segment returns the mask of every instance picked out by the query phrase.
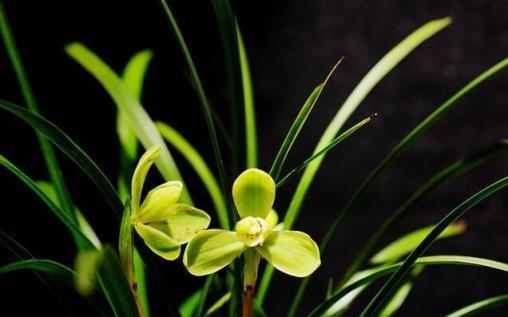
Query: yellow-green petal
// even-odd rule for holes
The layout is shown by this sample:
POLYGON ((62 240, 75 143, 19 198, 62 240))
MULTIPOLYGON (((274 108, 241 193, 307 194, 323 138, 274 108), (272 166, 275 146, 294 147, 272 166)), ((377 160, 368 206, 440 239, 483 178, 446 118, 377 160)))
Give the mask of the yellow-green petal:
POLYGON ((275 196, 275 185, 274 181, 270 175, 263 171, 255 168, 252 168, 245 171, 238 176, 233 185, 232 193, 234 202, 241 218, 244 218, 249 216, 254 217, 266 218, 274 202, 275 196))
POLYGON ((168 233, 173 240, 180 244, 186 243, 199 232, 205 229, 207 229, 210 223, 210 217, 206 212, 185 204, 175 204, 170 209, 167 218, 168 233))
POLYGON ((172 205, 176 204, 180 197, 182 192, 183 186, 182 182, 178 181, 170 181, 158 186, 150 191, 147 195, 139 209, 137 220, 145 223, 148 222, 153 222, 165 220, 168 211, 172 205))
POLYGON ((273 231, 267 238, 262 246, 257 246, 256 249, 261 255, 277 269, 287 274, 297 277, 305 277, 313 273, 320 265, 320 259, 319 248, 309 235, 302 232, 296 231, 282 230, 284 231, 273 231))
POLYGON ((212 229, 199 232, 188 244, 185 251, 183 259, 184 265, 191 274, 198 276, 208 275, 218 271, 228 265, 244 251, 248 248, 245 244, 240 241, 236 233, 231 231, 216 229, 212 229))
POLYGON ((131 210, 133 215, 136 215, 138 211, 140 205, 140 201, 143 187, 146 176, 150 168, 158 156, 161 150, 161 146, 153 146, 145 152, 139 161, 133 174, 131 186, 131 210))
POLYGON ((274 209, 270 209, 270 210, 268 214, 265 219, 267 225, 270 230, 274 229, 277 226, 279 218, 277 213, 274 209))
POLYGON ((140 223, 136 223, 135 228, 137 232, 143 239, 146 245, 155 253, 163 258, 167 260, 175 260, 179 256, 181 248, 179 244, 168 236, 168 235, 148 225, 145 225, 140 223))

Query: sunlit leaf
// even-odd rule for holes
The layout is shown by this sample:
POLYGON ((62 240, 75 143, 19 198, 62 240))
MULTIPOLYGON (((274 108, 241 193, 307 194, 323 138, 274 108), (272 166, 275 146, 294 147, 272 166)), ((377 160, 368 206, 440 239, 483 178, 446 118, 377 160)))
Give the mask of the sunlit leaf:
MULTIPOLYGON (((105 63, 94 53, 83 45, 79 43, 73 43, 66 46, 66 52, 97 79, 106 90, 114 101, 119 110, 123 111, 129 122, 129 125, 145 148, 148 149, 154 146, 161 146, 161 153, 155 164, 163 176, 167 181, 174 180, 182 180, 180 173, 169 151, 165 145, 153 122, 139 101, 129 90, 121 78, 105 63)), ((184 201, 190 202, 190 197, 184 187, 183 197, 184 201)))
MULTIPOLYGON (((378 264, 394 262, 410 252, 418 246, 423 240, 436 226, 429 226, 411 232, 403 236, 391 243, 374 255, 371 259, 371 264, 378 264)), ((464 221, 458 221, 448 227, 440 234, 436 240, 445 238, 460 234, 465 231, 467 226, 464 221)))
POLYGON ((219 222, 222 228, 228 228, 228 219, 226 203, 216 179, 205 161, 200 154, 185 138, 169 125, 161 122, 156 122, 156 125, 163 138, 167 141, 180 152, 194 169, 210 194, 216 210, 219 222))
POLYGON ((344 275, 342 282, 346 280, 365 264, 372 255, 384 236, 398 223, 405 217, 420 203, 429 197, 438 190, 456 178, 468 172, 474 168, 481 166, 504 151, 508 149, 508 142, 505 140, 501 140, 493 145, 488 146, 473 154, 465 158, 458 160, 447 166, 428 179, 425 183, 412 193, 410 197, 399 206, 395 210, 371 235, 344 275))
MULTIPOLYGON (((171 26, 171 28, 174 33, 188 68, 190 75, 195 87, 204 116, 208 130, 219 175, 223 194, 227 193, 227 179, 219 142, 213 118, 213 112, 201 81, 186 42, 184 38, 177 22, 166 0, 159 0, 171 26)), ((232 228, 235 216, 230 208, 228 208, 229 228, 232 228)))
POLYGON ((366 307, 361 314, 362 317, 369 317, 376 313, 387 296, 391 295, 393 291, 400 283, 404 276, 406 276, 412 265, 431 245, 437 238, 451 223, 455 221, 466 212, 480 202, 507 186, 508 186, 508 177, 505 177, 485 187, 481 190, 467 199, 447 214, 425 238, 411 253, 406 259, 401 267, 392 275, 366 307))
MULTIPOLYGON (((445 18, 428 22, 408 36, 385 55, 362 79, 356 86, 342 105, 322 135, 314 151, 315 153, 319 151, 333 140, 344 124, 351 115, 357 108, 375 86, 411 52, 418 46, 450 24, 451 18, 445 18)), ((290 229, 296 220, 301 209, 308 191, 325 157, 321 156, 306 167, 306 168, 295 191, 283 221, 286 229, 290 229)), ((258 290, 257 301, 262 303, 266 295, 274 271, 272 267, 268 266, 264 274, 258 290)), ((293 305, 298 305, 299 301, 293 301, 293 305)))
MULTIPOLYGON (((337 291, 330 297, 317 306, 307 317, 316 317, 321 316, 336 302, 351 292, 359 288, 372 283, 382 277, 395 272, 403 266, 404 262, 401 262, 396 264, 380 267, 369 271, 366 275, 337 291)), ((411 263, 410 267, 442 265, 457 266, 468 266, 488 268, 505 272, 508 272, 508 264, 492 260, 482 258, 465 256, 451 255, 441 255, 439 256, 430 256, 418 258, 415 262, 411 263)))
POLYGON ((446 315, 446 317, 467 317, 476 315, 487 310, 499 307, 499 306, 508 304, 508 294, 501 295, 482 300, 478 302, 474 303, 456 311, 450 314, 446 315))
POLYGON ((74 267, 76 274, 74 281, 75 286, 77 291, 83 296, 90 296, 96 290, 97 286, 97 280, 96 276, 100 265, 102 260, 102 255, 101 251, 97 250, 88 250, 79 252, 75 260, 74 267))
POLYGON ((334 66, 324 81, 324 82, 315 87, 301 108, 297 116, 293 122, 288 133, 285 138, 276 156, 269 173, 274 179, 277 182, 281 173, 287 156, 291 148, 299 134, 302 128, 320 96, 329 79, 342 60, 341 58, 334 66))

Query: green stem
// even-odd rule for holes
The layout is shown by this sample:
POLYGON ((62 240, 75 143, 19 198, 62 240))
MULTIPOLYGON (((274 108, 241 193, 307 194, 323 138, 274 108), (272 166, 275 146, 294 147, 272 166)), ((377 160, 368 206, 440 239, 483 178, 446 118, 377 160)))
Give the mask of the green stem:
POLYGON ((244 252, 245 263, 244 276, 243 301, 243 317, 253 317, 253 307, 255 287, 257 277, 257 273, 260 260, 260 256, 254 249, 250 248, 244 252))

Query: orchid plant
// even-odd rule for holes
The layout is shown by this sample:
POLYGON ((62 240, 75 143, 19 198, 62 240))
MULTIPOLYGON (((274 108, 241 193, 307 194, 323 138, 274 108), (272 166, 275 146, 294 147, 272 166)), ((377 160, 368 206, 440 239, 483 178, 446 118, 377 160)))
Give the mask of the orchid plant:
MULTIPOLYGON (((345 130, 344 125, 381 80, 419 46, 447 27, 452 22, 451 18, 432 20, 412 32, 375 64, 356 86, 339 108, 309 156, 289 171, 285 169, 286 159, 313 109, 342 59, 310 93, 290 127, 269 169, 261 170, 258 155, 255 103, 248 59, 239 22, 228 0, 212 0, 222 39, 232 113, 231 122, 225 124, 214 110, 182 32, 167 0, 159 0, 181 50, 207 126, 214 155, 215 167, 178 131, 167 123, 153 121, 142 102, 144 78, 154 54, 148 50, 141 51, 128 62, 122 74, 117 73, 96 54, 80 42, 66 45, 65 52, 94 77, 110 96, 117 110, 116 123, 120 149, 120 170, 117 187, 82 148, 56 125, 43 117, 33 94, 3 6, 0 0, 0 32, 20 87, 26 108, 0 98, 0 111, 9 114, 35 129, 49 176, 48 180, 34 180, 8 158, 0 155, 0 165, 31 189, 66 228, 75 243, 77 256, 74 265, 32 257, 17 240, 0 231, 0 243, 21 259, 10 263, 0 263, 0 275, 28 269, 73 281, 77 291, 86 298, 95 315, 122 317, 180 316, 184 317, 223 316, 266 317, 272 310, 265 301, 274 280, 275 269, 300 279, 298 290, 284 292, 285 297, 294 296, 286 316, 341 316, 350 312, 362 317, 398 315, 423 268, 436 265, 482 267, 508 273, 508 264, 484 258, 458 255, 424 255, 436 240, 462 235, 468 226, 458 218, 477 204, 508 186, 508 177, 503 177, 482 188, 444 215, 440 221, 410 232, 385 245, 386 237, 401 220, 418 211, 418 203, 427 199, 446 184, 482 165, 508 148, 508 141, 503 139, 465 158, 459 158, 438 171, 418 188, 375 230, 345 272, 317 270, 350 215, 376 181, 413 142, 472 92, 508 68, 508 57, 496 63, 453 94, 406 134, 344 202, 334 200, 333 205, 342 206, 336 213, 319 215, 332 218, 322 240, 317 243, 304 233, 292 230, 303 208, 309 190, 327 154, 341 143, 369 124, 375 116, 369 116, 345 130), (67 186, 54 149, 59 149, 80 167, 99 189, 119 223, 118 248, 104 241, 93 227, 102 220, 77 206, 67 186), (180 305, 161 301, 172 297, 156 286, 158 281, 166 279, 157 268, 164 266, 179 266, 182 248, 186 248, 181 258, 189 276, 206 276, 196 290, 188 285, 172 285, 171 290, 187 297, 180 305), (209 195, 208 213, 195 207, 191 195, 196 188, 186 186, 184 179, 194 176, 180 173, 179 165, 183 159, 193 169, 209 195), (302 312, 302 301, 312 301, 306 295, 311 279, 315 274, 326 274, 330 281, 328 285, 315 285, 324 297, 316 303, 308 302, 309 311, 302 312), (276 192, 301 173, 290 202, 277 201, 277 208, 283 216, 280 221, 274 207, 276 192), (156 166, 163 181, 142 197, 146 178, 152 166, 156 166), (231 162, 227 167, 223 162, 225 142, 229 143, 231 162), (360 313, 352 310, 353 304, 363 303, 360 313), (172 150, 181 153, 177 160, 171 155, 172 150), (138 160, 141 146, 147 151, 138 160), (364 292, 368 287, 378 289, 374 292, 364 292), (379 284, 381 277, 389 278, 379 284)), ((448 317, 469 316, 508 303, 508 294, 498 294, 451 312, 448 317)))

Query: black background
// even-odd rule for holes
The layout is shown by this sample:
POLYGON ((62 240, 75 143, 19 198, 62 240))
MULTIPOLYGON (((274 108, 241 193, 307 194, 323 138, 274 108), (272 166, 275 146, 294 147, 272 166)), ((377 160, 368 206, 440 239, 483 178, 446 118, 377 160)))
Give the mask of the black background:
MULTIPOLYGON (((321 169, 296 225, 319 241, 334 215, 363 178, 411 128, 473 77, 508 54, 508 1, 317 1, 232 1, 242 28, 252 67, 259 129, 260 167, 269 167, 292 121, 308 94, 323 78, 339 57, 346 56, 311 116, 288 159, 287 167, 294 166, 309 155, 322 132, 348 94, 370 67, 407 34, 429 20, 451 15, 455 18, 452 25, 416 50, 377 86, 346 125, 351 124, 374 112, 381 113, 376 121, 330 154, 321 169)), ((43 113, 76 140, 114 180, 117 174, 118 143, 115 133, 115 107, 98 83, 63 52, 64 44, 79 40, 94 50, 118 72, 131 55, 144 48, 154 49, 155 57, 148 74, 142 102, 153 118, 168 122, 180 130, 203 154, 212 166, 213 158, 198 100, 185 78, 184 62, 157 0, 76 2, 9 0, 5 4, 28 73, 43 113)), ((505 71, 462 101, 456 108, 416 141, 373 187, 362 204, 356 208, 324 259, 303 305, 306 312, 320 300, 329 277, 339 277, 370 233, 377 226, 426 179, 451 162, 506 136, 508 108, 507 76, 505 71)), ((38 257, 54 259, 71 265, 74 254, 73 243, 64 228, 30 191, 8 172, 0 170, 2 229, 19 240, 38 257)), ((506 292, 508 279, 501 273, 469 268, 432 267, 422 274, 399 316, 438 316, 476 300, 506 292)), ((208 92, 221 117, 227 118, 227 88, 220 41, 211 3, 203 0, 171 1, 208 92)), ((437 243, 429 253, 467 254, 507 261, 508 222, 506 218, 506 192, 501 192, 473 209, 466 218, 470 225, 466 235, 437 243)), ((11 309, 18 316, 26 316, 35 311, 41 315, 91 315, 87 307, 67 288, 53 296, 29 272, 0 277, 2 315, 11 309)), ((391 238, 418 227, 434 223, 465 198, 508 172, 505 154, 442 189, 393 232, 391 238)), ((35 179, 46 178, 44 164, 31 129, 5 113, 0 113, 0 152, 35 179)), ((86 176, 60 154, 62 167, 76 202, 89 218, 103 240, 116 244, 117 224, 98 192, 86 176)), ((266 303, 271 316, 281 316, 289 306, 298 280, 278 273, 266 303)), ((186 275, 179 264, 159 261, 173 290, 169 301, 180 301, 202 282, 186 275)), ((0 97, 22 104, 22 99, 4 49, 0 49, 0 97)), ((181 163, 197 204, 204 209, 211 204, 189 167, 181 163)), ((287 207, 295 181, 278 193, 276 208, 282 211, 287 207)), ((487 316, 505 316, 507 308, 501 309, 487 316)), ((3 256, 2 263, 13 259, 3 256)))

